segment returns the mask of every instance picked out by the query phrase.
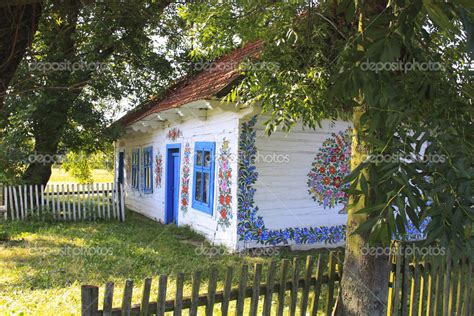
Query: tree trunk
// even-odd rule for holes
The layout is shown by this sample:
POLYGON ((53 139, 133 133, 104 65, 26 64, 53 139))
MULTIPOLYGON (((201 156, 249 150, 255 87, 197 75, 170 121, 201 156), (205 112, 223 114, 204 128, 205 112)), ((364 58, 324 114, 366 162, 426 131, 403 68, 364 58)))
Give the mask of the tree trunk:
POLYGON ((23 176, 23 181, 33 184, 39 184, 46 185, 50 178, 54 162, 58 162, 58 155, 57 155, 59 144, 61 134, 67 121, 66 115, 68 108, 68 101, 50 105, 51 109, 46 113, 38 113, 38 115, 42 115, 42 118, 37 118, 34 131, 35 147, 34 154, 29 156, 29 165, 23 176))
MULTIPOLYGON (((335 313, 337 315, 385 315, 387 306, 388 285, 389 279, 389 264, 387 256, 375 256, 368 254, 361 249, 368 246, 368 238, 367 234, 350 234, 360 225, 368 220, 367 214, 355 214, 355 212, 365 206, 365 198, 361 197, 357 202, 351 198, 349 202, 347 228, 347 233, 345 251, 344 270, 341 283, 341 292, 338 301, 335 313)), ((361 141, 359 136, 360 130, 360 118, 364 111, 364 107, 359 107, 354 110, 353 119, 353 123, 354 127, 353 132, 351 162, 351 170, 354 170, 363 160, 367 153, 364 145, 361 141)), ((377 245, 371 245, 372 248, 377 245)))
MULTIPOLYGON (((29 160, 29 165, 22 178, 27 183, 46 185, 50 178, 53 164, 58 161, 58 151, 62 137, 68 122, 68 115, 75 101, 82 91, 83 87, 75 89, 61 90, 57 91, 48 87, 53 86, 71 85, 82 79, 73 73, 64 71, 53 72, 48 75, 47 83, 44 88, 34 107, 35 109, 32 115, 34 141, 35 141, 34 151, 29 160)), ((47 31, 52 33, 59 28, 58 36, 46 38, 49 55, 53 56, 48 62, 76 61, 76 44, 75 40, 77 23, 81 4, 75 1, 64 3, 56 2, 52 10, 62 18, 63 22, 60 27, 45 22, 42 28, 51 28, 47 31)))
POLYGON ((37 0, 29 4, 19 5, 9 5, 8 2, 0 5, 0 30, 3 30, 0 34, 0 111, 3 106, 3 100, 10 83, 24 55, 26 50, 31 44, 38 25, 38 21, 41 15, 41 2, 37 0))

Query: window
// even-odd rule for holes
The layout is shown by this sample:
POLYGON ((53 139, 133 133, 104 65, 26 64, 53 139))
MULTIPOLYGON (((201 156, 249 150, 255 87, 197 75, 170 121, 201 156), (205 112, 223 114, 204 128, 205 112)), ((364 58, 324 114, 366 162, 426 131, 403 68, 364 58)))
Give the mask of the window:
POLYGON ((143 165, 144 187, 144 192, 147 193, 153 193, 153 182, 152 178, 153 174, 152 170, 153 160, 152 147, 148 147, 143 149, 143 165))
POLYGON ((212 215, 214 184, 214 164, 215 142, 198 142, 195 144, 194 161, 193 195, 193 202, 192 207, 212 215))
POLYGON ((140 153, 139 149, 136 149, 132 151, 132 188, 138 190, 139 188, 139 164, 140 160, 139 157, 140 153))

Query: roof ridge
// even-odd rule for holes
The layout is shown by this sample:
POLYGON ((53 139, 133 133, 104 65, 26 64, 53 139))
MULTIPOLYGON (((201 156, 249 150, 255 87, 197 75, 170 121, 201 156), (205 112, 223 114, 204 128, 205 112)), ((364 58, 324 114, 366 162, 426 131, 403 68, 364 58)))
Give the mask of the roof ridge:
POLYGON ((190 102, 205 98, 209 98, 216 93, 233 82, 236 78, 237 64, 240 64, 244 58, 253 56, 262 48, 263 42, 261 39, 249 42, 242 45, 238 48, 232 50, 213 61, 209 62, 210 67, 203 69, 197 73, 186 75, 180 78, 174 83, 170 85, 166 88, 161 96, 154 96, 128 112, 115 122, 127 126, 150 114, 177 107, 190 102), (229 69, 216 67, 219 64, 224 63, 229 60, 235 60, 236 65, 232 65, 229 69), (197 87, 193 87, 198 80, 197 87), (213 82, 205 82, 210 80, 213 82))

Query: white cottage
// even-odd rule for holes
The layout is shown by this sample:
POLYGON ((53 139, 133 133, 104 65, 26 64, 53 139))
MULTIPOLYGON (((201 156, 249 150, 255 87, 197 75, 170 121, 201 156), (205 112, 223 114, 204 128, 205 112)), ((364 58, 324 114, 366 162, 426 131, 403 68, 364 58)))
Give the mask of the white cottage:
POLYGON ((130 209, 162 223, 187 226, 204 235, 212 243, 224 245, 232 250, 269 245, 312 246, 334 246, 343 244, 345 233, 347 195, 342 190, 342 178, 349 173, 350 143, 350 123, 342 121, 324 122, 322 128, 314 130, 297 127, 289 133, 277 132, 268 137, 264 133, 263 118, 257 115, 260 111, 259 106, 243 108, 219 101, 240 77, 237 65, 246 59, 256 57, 262 44, 255 41, 221 58, 199 74, 181 81, 172 87, 164 97, 125 115, 119 121, 126 129, 126 134, 116 142, 117 166, 116 179, 125 185, 125 204, 130 209))

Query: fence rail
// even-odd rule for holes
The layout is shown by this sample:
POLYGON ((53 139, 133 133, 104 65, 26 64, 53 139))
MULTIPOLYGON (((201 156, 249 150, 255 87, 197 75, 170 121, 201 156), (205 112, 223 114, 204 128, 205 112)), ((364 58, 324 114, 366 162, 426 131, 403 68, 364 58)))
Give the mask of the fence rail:
MULTIPOLYGON (((235 304, 235 315, 241 316, 245 313, 251 315, 317 315, 321 312, 326 315, 332 314, 342 274, 343 255, 341 251, 331 251, 328 256, 320 255, 316 260, 311 256, 307 257, 304 269, 300 269, 298 259, 294 259, 293 264, 287 259, 282 260, 277 274, 276 262, 271 262, 266 269, 266 276, 262 274, 263 268, 261 264, 255 264, 252 277, 249 273, 249 265, 241 265, 238 286, 232 288, 232 281, 236 271, 230 266, 226 272, 222 290, 217 290, 217 270, 210 270, 206 294, 200 294, 201 280, 201 272, 194 272, 192 279, 192 295, 183 297, 185 273, 178 273, 176 277, 176 286, 172 294, 174 299, 166 299, 169 292, 167 275, 159 275, 157 299, 150 302, 152 278, 144 279, 141 304, 132 305, 133 280, 126 280, 120 307, 113 307, 114 283, 110 282, 105 285, 103 308, 99 311, 99 287, 91 285, 83 285, 81 289, 82 301, 82 315, 164 315, 168 313, 179 316, 186 310, 186 315, 212 315, 216 309, 220 315, 228 315, 230 303, 235 304)), ((455 257, 449 254, 436 256, 412 256, 397 250, 391 258, 390 281, 388 285, 388 298, 387 315, 474 315, 473 281, 472 261, 465 256, 455 257)))
POLYGON ((124 207, 124 188, 122 184, 104 183, 99 183, 95 184, 82 184, 32 185, 4 186, 0 187, 3 197, 3 209, 8 219, 17 220, 23 220, 32 218, 61 220, 68 221, 86 220, 107 219, 113 219, 124 221, 125 216, 124 207))
POLYGON ((184 310, 190 315, 213 315, 215 308, 220 308, 219 314, 228 316, 230 303, 235 302, 235 315, 243 315, 244 311, 245 300, 250 297, 250 304, 245 309, 249 311, 249 315, 286 315, 288 309, 292 316, 298 310, 301 315, 308 313, 315 316, 320 310, 330 316, 334 304, 336 284, 342 275, 342 252, 331 252, 327 259, 325 255, 321 255, 315 260, 313 256, 308 256, 303 271, 299 267, 299 262, 296 257, 291 265, 289 259, 283 259, 280 265, 280 270, 278 274, 275 260, 268 265, 265 278, 262 272, 263 264, 255 263, 253 277, 249 273, 249 266, 245 264, 241 266, 238 286, 232 288, 232 282, 235 271, 233 267, 229 267, 226 272, 223 288, 217 292, 217 284, 218 272, 215 268, 210 271, 206 294, 198 294, 201 286, 201 271, 194 272, 192 279, 192 296, 183 297, 185 273, 178 273, 176 279, 176 287, 173 293, 174 299, 170 300, 166 299, 168 291, 168 275, 159 275, 157 300, 150 302, 152 279, 147 277, 144 281, 141 304, 132 306, 131 300, 133 292, 133 281, 128 279, 125 283, 121 307, 113 308, 114 283, 110 282, 106 284, 102 311, 98 309, 99 297, 99 287, 91 285, 83 285, 81 289, 82 305, 81 311, 83 316, 102 315, 148 315, 155 314, 159 316, 171 311, 176 316, 181 316, 184 310), (325 285, 325 303, 321 305, 322 293, 322 285, 325 285), (263 296, 263 305, 258 305, 263 296), (286 298, 288 290, 290 295, 288 301, 286 298), (206 307, 201 312, 198 307, 206 307), (276 307, 271 303, 276 300, 276 307), (313 299, 309 301, 310 293, 313 299))

